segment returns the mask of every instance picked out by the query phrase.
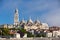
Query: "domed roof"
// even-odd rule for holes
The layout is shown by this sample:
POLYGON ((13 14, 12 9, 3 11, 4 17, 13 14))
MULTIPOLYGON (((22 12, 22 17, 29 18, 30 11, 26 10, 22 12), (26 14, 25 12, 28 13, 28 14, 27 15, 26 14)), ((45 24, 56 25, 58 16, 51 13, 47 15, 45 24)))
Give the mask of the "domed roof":
POLYGON ((41 24, 48 27, 48 24, 47 23, 43 23, 41 24))
POLYGON ((26 22, 29 23, 33 23, 32 19, 31 18, 26 22))
POLYGON ((34 22, 37 23, 41 23, 38 19, 34 22))
POLYGON ((20 23, 25 23, 25 22, 24 18, 20 23))

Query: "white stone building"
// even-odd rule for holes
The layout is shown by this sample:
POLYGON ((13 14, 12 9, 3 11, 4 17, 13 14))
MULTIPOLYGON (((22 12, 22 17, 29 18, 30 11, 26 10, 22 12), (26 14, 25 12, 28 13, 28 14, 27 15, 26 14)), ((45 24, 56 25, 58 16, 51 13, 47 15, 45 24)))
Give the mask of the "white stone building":
POLYGON ((49 29, 48 24, 44 23, 41 23, 38 19, 34 21, 32 21, 31 17, 30 19, 26 21, 23 19, 23 20, 19 22, 19 18, 18 9, 16 9, 15 12, 14 19, 14 23, 15 27, 18 26, 20 26, 27 30, 27 31, 32 29, 36 30, 40 29, 38 30, 43 29, 49 29))
POLYGON ((52 37, 52 32, 48 32, 47 35, 47 37, 52 37))
POLYGON ((33 30, 31 29, 35 30, 39 30, 44 29, 42 30, 49 29, 48 24, 47 23, 43 23, 37 19, 38 20, 32 21, 31 17, 29 20, 25 21, 24 19, 20 21, 19 20, 19 16, 18 9, 16 8, 14 16, 14 24, 10 24, 6 25, 8 24, 2 26, 4 27, 8 28, 6 27, 11 28, 15 28, 13 27, 17 28, 16 27, 18 28, 20 26, 27 30, 28 31, 29 30, 33 30))
POLYGON ((36 30, 41 29, 39 30, 43 29, 41 30, 49 29, 48 24, 44 23, 42 23, 38 20, 37 19, 34 23, 31 19, 26 22, 28 23, 25 23, 24 28, 24 29, 28 30, 27 31, 32 29, 36 30))
POLYGON ((60 30, 56 31, 53 31, 53 37, 60 37, 60 30))

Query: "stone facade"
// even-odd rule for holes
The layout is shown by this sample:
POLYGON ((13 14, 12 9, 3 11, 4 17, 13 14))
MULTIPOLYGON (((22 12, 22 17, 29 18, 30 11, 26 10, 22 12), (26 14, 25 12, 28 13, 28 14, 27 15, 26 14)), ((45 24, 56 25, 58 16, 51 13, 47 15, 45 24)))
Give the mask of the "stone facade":
POLYGON ((19 18, 18 9, 15 10, 14 19, 14 23, 15 27, 21 26, 22 27, 27 30, 31 30, 32 29, 36 30, 40 29, 38 30, 43 29, 49 29, 48 24, 44 23, 41 23, 38 19, 34 21, 36 22, 33 22, 31 18, 28 20, 27 19, 27 23, 23 18, 23 20, 19 22, 19 18))
POLYGON ((16 8, 14 16, 14 27, 16 27, 19 23, 19 18, 18 9, 16 8))
POLYGON ((33 29, 34 30, 39 30, 43 29, 41 30, 49 29, 49 27, 47 23, 42 23, 38 20, 37 20, 34 22, 30 19, 26 22, 22 20, 21 23, 20 21, 21 28, 23 24, 24 29, 26 29, 28 31, 33 29))

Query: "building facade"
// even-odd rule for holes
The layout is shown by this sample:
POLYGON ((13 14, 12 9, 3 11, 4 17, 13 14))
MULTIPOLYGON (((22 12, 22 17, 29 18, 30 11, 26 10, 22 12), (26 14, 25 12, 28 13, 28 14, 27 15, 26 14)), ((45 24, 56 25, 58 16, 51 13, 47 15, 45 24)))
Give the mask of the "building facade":
POLYGON ((19 16, 18 9, 15 10, 14 19, 14 26, 16 27, 20 26, 24 28, 25 29, 27 30, 25 31, 33 30, 31 29, 35 30, 48 29, 49 29, 48 24, 44 23, 41 23, 38 19, 33 22, 31 18, 29 20, 25 21, 24 19, 19 22, 19 16))
POLYGON ((18 24, 19 26, 19 18, 18 9, 16 7, 14 17, 14 26, 15 28, 18 24))

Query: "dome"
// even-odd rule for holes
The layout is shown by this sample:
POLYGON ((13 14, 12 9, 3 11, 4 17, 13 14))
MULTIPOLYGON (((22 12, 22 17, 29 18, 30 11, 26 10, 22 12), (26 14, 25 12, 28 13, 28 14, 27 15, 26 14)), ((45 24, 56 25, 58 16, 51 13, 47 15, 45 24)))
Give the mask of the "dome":
POLYGON ((41 24, 45 26, 48 27, 48 24, 46 23, 43 23, 41 24))
POLYGON ((29 23, 33 23, 32 19, 31 18, 26 22, 29 23))
POLYGON ((25 23, 25 22, 24 18, 20 23, 25 23))
POLYGON ((36 20, 35 23, 42 23, 38 20, 36 20))

